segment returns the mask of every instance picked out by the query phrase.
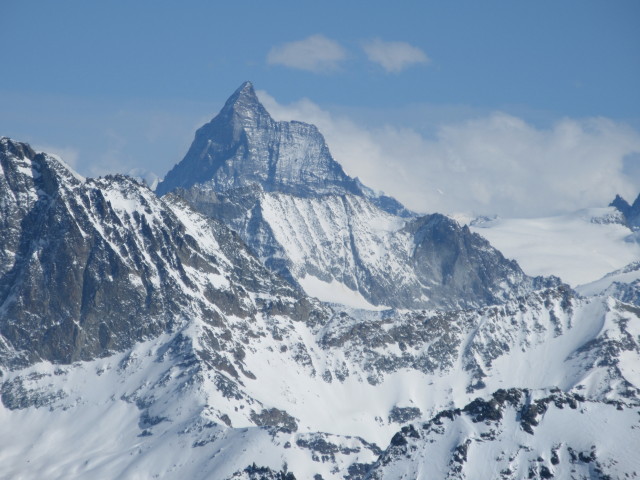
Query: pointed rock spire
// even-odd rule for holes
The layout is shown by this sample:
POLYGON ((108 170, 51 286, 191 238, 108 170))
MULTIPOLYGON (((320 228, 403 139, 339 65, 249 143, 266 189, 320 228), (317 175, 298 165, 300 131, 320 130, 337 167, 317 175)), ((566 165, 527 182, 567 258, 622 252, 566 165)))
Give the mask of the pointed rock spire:
POLYGON ((250 81, 245 81, 229 98, 225 104, 225 107, 234 105, 239 104, 247 104, 260 103, 255 92, 253 85, 250 81))
POLYGON ((270 116, 259 100, 255 92, 253 85, 250 81, 245 81, 229 98, 226 102, 220 113, 221 116, 227 116, 230 114, 234 114, 242 120, 252 120, 258 117, 267 117, 271 120, 270 116))
POLYGON ((188 188, 197 184, 204 184, 219 192, 257 184, 267 191, 278 191, 302 196, 332 193, 347 193, 362 194, 362 190, 354 179, 345 174, 342 168, 332 157, 323 137, 315 126, 301 122, 276 122, 269 114, 257 97, 251 82, 244 82, 228 99, 218 115, 210 122, 199 129, 191 146, 184 159, 172 169, 158 186, 156 192, 162 195, 176 188, 188 188))
POLYGON ((622 197, 618 194, 617 194, 615 198, 608 206, 613 207, 620 211, 625 217, 627 216, 631 208, 631 207, 627 201, 622 197))
POLYGON ((25 143, 15 141, 8 137, 2 136, 0 139, 0 155, 12 155, 16 157, 22 158, 23 157, 28 158, 32 158, 37 154, 31 147, 31 146, 25 143))
POLYGON ((614 207, 621 212, 627 225, 630 227, 635 229, 640 227, 640 194, 631 205, 623 198, 619 195, 616 195, 615 199, 609 204, 610 207, 614 207))

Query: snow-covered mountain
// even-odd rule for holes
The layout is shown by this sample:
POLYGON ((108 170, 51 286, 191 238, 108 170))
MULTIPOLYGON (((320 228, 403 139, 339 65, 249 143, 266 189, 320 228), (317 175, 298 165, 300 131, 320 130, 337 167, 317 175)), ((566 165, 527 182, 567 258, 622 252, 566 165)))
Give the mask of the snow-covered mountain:
POLYGON ((579 479, 635 478, 638 474, 637 450, 638 440, 635 430, 639 428, 636 410, 620 402, 593 402, 578 394, 568 394, 555 390, 548 392, 535 392, 519 389, 497 390, 488 400, 477 399, 460 409, 444 410, 427 422, 408 425, 394 436, 389 447, 374 465, 368 477, 373 480, 412 479, 471 479, 480 478, 503 479, 579 479), (616 436, 618 442, 612 443, 609 437, 600 434, 604 431, 616 436))
MULTIPOLYGON (((604 462, 603 473, 614 474, 632 464, 635 457, 624 449, 639 438, 634 422, 605 429, 599 415, 621 407, 637 423, 638 353, 638 312, 612 300, 600 298, 589 301, 575 299, 569 291, 551 289, 512 304, 456 314, 425 312, 385 315, 379 312, 359 321, 339 314, 323 325, 283 320, 234 324, 227 346, 238 340, 244 345, 243 369, 235 378, 224 364, 209 361, 213 331, 197 318, 178 329, 109 357, 67 365, 39 363, 25 369, 5 372, 2 394, 2 424, 11 435, 0 436, 0 459, 11 476, 27 478, 64 478, 72 468, 75 478, 129 478, 158 475, 163 478, 245 478, 234 474, 254 464, 278 472, 285 466, 299 478, 374 478, 391 455, 395 457, 395 471, 411 472, 421 457, 412 456, 398 467, 396 431, 405 423, 427 422, 449 410, 464 409, 478 397, 488 402, 504 388, 533 388, 538 399, 548 389, 560 388, 579 399, 580 418, 567 407, 563 430, 543 434, 523 432, 516 414, 531 402, 506 406, 514 411, 494 439, 469 431, 441 432, 448 440, 426 458, 450 461, 449 442, 483 442, 490 451, 506 451, 513 455, 527 445, 516 463, 543 456, 563 442, 563 463, 569 447, 578 452, 596 450, 598 461, 606 460, 617 447, 623 452, 621 467, 604 462), (593 422, 599 433, 582 429, 584 422, 593 422), (513 434, 531 440, 514 442, 513 434)), ((440 477, 436 470, 422 466, 423 478, 440 477)), ((469 477, 487 461, 465 466, 469 477)), ((421 448, 430 448, 432 438, 426 437, 421 448)), ((517 468, 509 478, 521 478, 517 468)), ((537 421, 545 420, 546 411, 539 414, 537 421)))
POLYGON ((160 334, 193 317, 215 324, 228 315, 249 318, 272 308, 277 302, 282 313, 288 311, 301 320, 310 303, 287 284, 269 273, 248 251, 236 235, 218 222, 201 217, 179 199, 170 197, 161 200, 146 187, 125 176, 84 179, 53 157, 35 152, 27 145, 2 138, 0 142, 0 203, 3 234, 0 238, 0 333, 3 347, 0 353, 14 365, 42 360, 67 363, 104 356, 160 334))
POLYGON ((640 471, 636 450, 640 442, 640 319, 637 262, 575 291, 555 279, 531 278, 476 233, 441 215, 414 216, 391 198, 380 197, 343 173, 313 126, 272 121, 257 100, 250 84, 243 84, 212 122, 199 130, 191 150, 158 187, 162 197, 128 176, 83 179, 58 159, 4 137, 0 143, 0 478, 43 479, 141 478, 247 480, 352 480, 394 478, 634 478, 640 471))
POLYGON ((396 308, 469 308, 495 303, 525 293, 546 280, 527 278, 516 263, 509 261, 483 239, 443 215, 414 216, 392 198, 377 196, 358 181, 347 176, 331 156, 322 136, 314 126, 298 122, 275 122, 259 101, 250 83, 244 83, 229 99, 219 114, 199 131, 185 158, 169 172, 156 191, 160 194, 171 191, 190 202, 200 212, 224 222, 238 233, 265 265, 323 301, 336 301, 356 307, 373 309, 396 308))

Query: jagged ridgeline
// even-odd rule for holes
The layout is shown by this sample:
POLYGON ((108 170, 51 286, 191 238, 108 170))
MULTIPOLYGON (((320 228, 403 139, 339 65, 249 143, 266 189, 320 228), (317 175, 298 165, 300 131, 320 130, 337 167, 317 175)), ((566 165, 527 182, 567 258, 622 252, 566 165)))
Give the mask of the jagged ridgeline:
POLYGON ((315 126, 300 122, 275 121, 260 102, 250 82, 245 82, 229 99, 216 117, 197 131, 194 141, 184 159, 172 169, 158 186, 157 193, 161 195, 171 191, 185 199, 204 215, 221 220, 237 232, 266 266, 321 300, 366 308, 466 308, 498 303, 531 290, 535 283, 542 285, 546 280, 528 278, 515 262, 506 259, 479 236, 442 215, 417 216, 390 197, 378 195, 347 174, 333 158, 323 137, 315 126))
POLYGON ((43 359, 66 363, 100 357, 131 346, 136 342, 152 338, 193 318, 201 318, 212 324, 222 325, 222 318, 231 315, 249 318, 279 302, 282 313, 293 312, 303 320, 311 309, 307 300, 287 284, 266 270, 248 251, 240 239, 220 222, 200 216, 176 197, 166 196, 161 200, 145 186, 128 177, 118 175, 97 179, 85 179, 77 175, 58 159, 35 151, 25 144, 2 138, 0 142, 0 346, 0 353, 6 361, 27 363, 43 359))

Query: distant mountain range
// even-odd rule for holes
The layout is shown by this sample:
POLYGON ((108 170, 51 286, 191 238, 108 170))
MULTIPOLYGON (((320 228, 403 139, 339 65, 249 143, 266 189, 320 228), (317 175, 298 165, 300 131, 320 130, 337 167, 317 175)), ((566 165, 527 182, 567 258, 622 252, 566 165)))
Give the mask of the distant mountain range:
MULTIPOLYGON (((640 305, 638 261, 574 290, 553 276, 531 277, 478 234, 500 226, 476 221, 470 228, 438 213, 420 216, 346 175, 313 124, 273 121, 247 81, 231 96, 215 119, 199 129, 187 154, 153 190, 122 174, 95 179, 81 177, 57 158, 5 137, 0 143, 0 478, 332 479, 523 478, 632 478, 640 473, 636 450, 640 442, 640 305)), ((606 214, 592 215, 600 226, 614 225, 633 236, 635 208, 618 197, 606 214)), ((543 253, 551 259, 553 244, 543 253)))

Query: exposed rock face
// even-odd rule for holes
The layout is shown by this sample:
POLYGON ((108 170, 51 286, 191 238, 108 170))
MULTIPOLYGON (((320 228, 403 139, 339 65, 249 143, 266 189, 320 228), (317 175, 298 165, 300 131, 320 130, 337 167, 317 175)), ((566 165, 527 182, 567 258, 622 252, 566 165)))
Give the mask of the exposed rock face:
POLYGON ((623 198, 619 195, 616 195, 615 199, 611 202, 609 206, 614 207, 622 213, 627 224, 630 228, 637 229, 640 225, 640 194, 631 205, 623 198))
POLYGON ((619 452, 610 450, 600 436, 584 435, 586 431, 595 431, 606 424, 608 429, 615 429, 622 438, 632 441, 638 422, 634 417, 635 409, 618 402, 590 402, 583 395, 562 393, 558 389, 551 392, 535 392, 525 389, 500 389, 487 400, 478 398, 463 408, 441 411, 427 423, 407 425, 394 436, 389 447, 369 471, 366 478, 373 480, 409 478, 497 478, 506 479, 591 478, 600 479, 637 477, 637 466, 631 461, 620 460, 619 452), (567 429, 564 422, 574 422, 581 425, 580 429, 567 429))
POLYGON ((250 84, 244 83, 227 102, 218 116, 199 130, 186 158, 172 170, 158 188, 159 195, 173 190, 204 214, 225 222, 238 233, 265 265, 321 300, 329 300, 337 288, 354 299, 352 305, 406 308, 468 308, 497 303, 530 290, 534 282, 524 274, 516 263, 507 260, 486 242, 441 214, 416 218, 393 199, 376 195, 357 181, 347 176, 331 156, 322 136, 315 127, 297 122, 275 122, 257 99, 250 84))
POLYGON ((608 205, 617 209, 626 216, 629 212, 631 208, 631 207, 627 201, 619 195, 616 195, 615 199, 608 205))
POLYGON ((276 472, 267 467, 262 467, 256 466, 254 462, 252 465, 247 467, 243 470, 235 473, 227 480, 296 480, 295 475, 291 472, 286 472, 282 470, 276 472))
POLYGON ((267 191, 291 192, 296 194, 361 193, 358 183, 346 175, 340 165, 332 158, 324 139, 315 126, 300 122, 275 122, 259 101, 250 82, 244 82, 228 100, 218 116, 197 131, 194 141, 182 162, 175 166, 158 186, 157 192, 162 195, 176 188, 187 188, 200 183, 210 183, 217 192, 259 184, 267 191))
POLYGON ((149 189, 127 177, 119 176, 96 179, 82 179, 53 157, 35 153, 29 146, 4 139, 0 140, 0 200, 2 231, 0 238, 0 331, 3 341, 2 355, 24 362, 43 360, 66 363, 103 356, 131 346, 136 342, 156 336, 195 316, 215 324, 227 315, 250 317, 266 307, 250 297, 249 292, 283 295, 294 302, 282 306, 282 312, 295 312, 303 318, 310 307, 293 289, 264 269, 235 235, 219 222, 203 219, 177 198, 158 199, 149 189))
MULTIPOLYGON (((460 227, 456 222, 442 215, 435 214, 419 218, 406 225, 405 229, 411 236, 415 245, 409 262, 419 281, 434 305, 446 308, 447 304, 438 299, 458 299, 455 303, 449 300, 449 305, 464 308, 500 303, 515 296, 519 296, 532 289, 535 285, 539 287, 559 284, 558 279, 531 279, 526 277, 516 262, 507 259, 487 241, 479 235, 471 232, 467 226, 460 227)), ((408 298, 405 304, 411 304, 408 298)))

